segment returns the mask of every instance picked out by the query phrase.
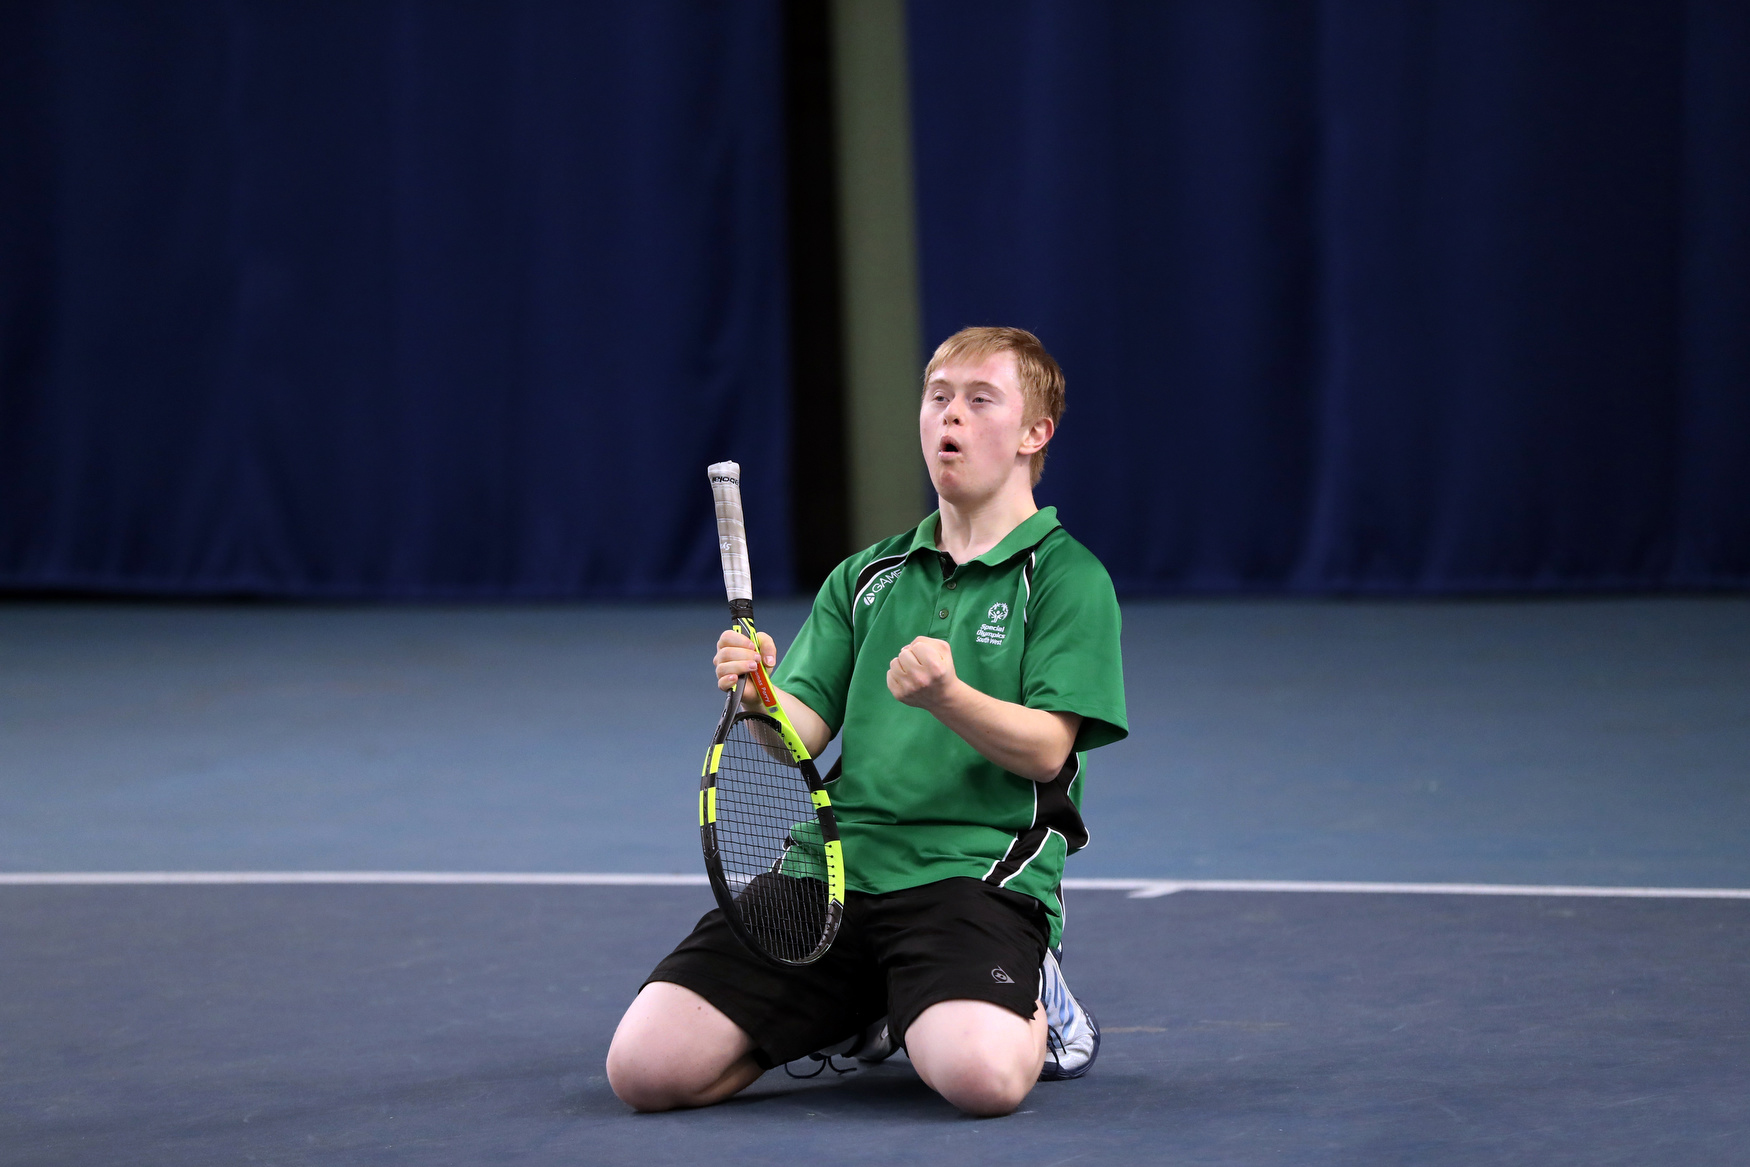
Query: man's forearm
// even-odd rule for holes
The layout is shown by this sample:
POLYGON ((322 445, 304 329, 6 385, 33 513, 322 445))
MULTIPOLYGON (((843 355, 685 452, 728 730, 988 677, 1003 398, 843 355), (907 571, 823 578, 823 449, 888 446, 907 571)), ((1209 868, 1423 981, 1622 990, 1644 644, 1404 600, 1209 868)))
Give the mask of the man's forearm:
POLYGON ((990 696, 957 679, 939 701, 929 706, 929 712, 966 741, 985 758, 1011 772, 1039 783, 1055 779, 1070 755, 1082 719, 1077 714, 1034 709, 990 696))

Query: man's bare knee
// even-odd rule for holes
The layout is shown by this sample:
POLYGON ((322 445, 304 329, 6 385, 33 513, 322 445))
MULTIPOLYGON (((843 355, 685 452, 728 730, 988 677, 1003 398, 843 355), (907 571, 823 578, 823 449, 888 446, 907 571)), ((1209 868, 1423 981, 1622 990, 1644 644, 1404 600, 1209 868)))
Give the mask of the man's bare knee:
POLYGON ((635 1109, 648 1112, 714 1104, 747 1086, 762 1073, 752 1057, 752 1040, 701 996, 678 985, 655 981, 642 990, 619 1024, 607 1057, 607 1076, 616 1096, 635 1109))
POLYGON ((674 1083, 665 1080, 645 1061, 640 1058, 637 1050, 627 1050, 618 1045, 611 1047, 606 1063, 606 1071, 610 1086, 619 1099, 636 1110, 646 1112, 669 1110, 681 1104, 675 1098, 674 1083))
POLYGON ((1037 1080, 1044 1055, 1044 1024, 1042 1008, 1030 1021, 986 1001, 956 1000, 938 1003, 923 1012, 906 1033, 906 1045, 914 1065, 929 1086, 962 1111, 979 1116, 1004 1116, 1018 1108, 1037 1080))
POLYGON ((980 1117, 997 1117, 1014 1113, 1030 1092, 1035 1080, 1026 1079, 1011 1066, 1001 1069, 986 1065, 972 1068, 965 1072, 946 1076, 935 1088, 947 1101, 965 1113, 980 1117))
POLYGON ((699 1105, 697 1084, 684 1074, 677 1075, 672 1067, 664 1067, 661 1059, 649 1056, 649 1052, 638 1048, 636 1043, 616 1043, 610 1049, 605 1068, 610 1086, 621 1101, 641 1112, 654 1112, 699 1105))

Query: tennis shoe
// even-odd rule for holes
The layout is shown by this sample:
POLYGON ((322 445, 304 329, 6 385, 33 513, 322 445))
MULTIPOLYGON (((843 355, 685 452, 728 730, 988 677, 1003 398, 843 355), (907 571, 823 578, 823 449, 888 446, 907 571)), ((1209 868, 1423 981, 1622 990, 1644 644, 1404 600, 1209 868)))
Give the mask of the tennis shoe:
POLYGON ((1039 1076, 1039 1081, 1058 1081, 1078 1078, 1085 1074, 1096 1059, 1100 1044, 1100 1031, 1094 1016, 1084 1008, 1068 987, 1062 972, 1058 953, 1048 950, 1042 966, 1040 996, 1048 1022, 1047 1055, 1039 1076))
POLYGON ((890 1057, 897 1049, 890 1036, 888 1018, 883 1015, 863 1030, 847 1039, 809 1055, 815 1061, 825 1061, 833 1057, 853 1058, 868 1063, 879 1063, 890 1057))
POLYGON ((859 1043, 848 1051, 847 1056, 855 1058, 860 1061, 873 1064, 884 1061, 896 1051, 897 1047, 890 1034, 888 1017, 883 1016, 869 1026, 860 1036, 859 1043))

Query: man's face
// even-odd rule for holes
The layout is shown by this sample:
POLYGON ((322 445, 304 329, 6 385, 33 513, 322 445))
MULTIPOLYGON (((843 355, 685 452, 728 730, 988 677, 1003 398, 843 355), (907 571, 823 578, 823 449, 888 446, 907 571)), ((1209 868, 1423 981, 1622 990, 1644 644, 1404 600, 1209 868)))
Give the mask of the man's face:
POLYGON ((970 503, 995 495, 1017 471, 1017 462, 1024 452, 1028 456, 1043 444, 1036 432, 1042 424, 1024 425, 1025 403, 1013 353, 1003 352, 980 359, 944 365, 933 374, 925 388, 920 415, 920 442, 935 489, 947 502, 970 503))

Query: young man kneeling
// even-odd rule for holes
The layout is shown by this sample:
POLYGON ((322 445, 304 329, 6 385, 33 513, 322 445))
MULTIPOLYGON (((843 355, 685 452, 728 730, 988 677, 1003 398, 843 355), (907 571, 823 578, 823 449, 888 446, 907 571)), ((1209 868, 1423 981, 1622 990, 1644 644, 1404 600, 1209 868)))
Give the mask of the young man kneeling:
POLYGON ((641 1111, 708 1105, 727 1098, 776 1065, 838 1045, 869 1059, 885 1056, 895 1035, 925 1083, 968 1114, 1001 1115, 1015 1111, 1036 1081, 1081 1076, 1098 1052, 1098 1027, 1064 985, 1055 952, 1061 932, 1060 882, 1065 857, 1088 841, 1079 811, 1086 751, 1126 736, 1118 607, 1107 572, 1032 496, 1065 402, 1063 373, 1034 336, 1018 329, 974 327, 940 345, 925 372, 919 435, 940 508, 912 530, 860 552, 834 570, 781 666, 768 636, 757 646, 733 630, 720 636, 714 660, 720 689, 728 690, 763 657, 788 716, 814 755, 842 731, 842 774, 830 786, 843 842, 848 884, 844 922, 833 948, 812 965, 780 969, 744 948, 715 909, 655 969, 618 1026, 606 1065, 618 1097, 641 1111))

